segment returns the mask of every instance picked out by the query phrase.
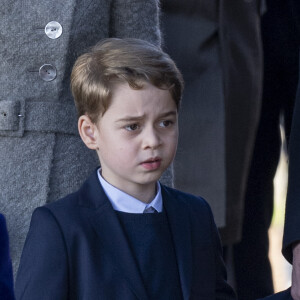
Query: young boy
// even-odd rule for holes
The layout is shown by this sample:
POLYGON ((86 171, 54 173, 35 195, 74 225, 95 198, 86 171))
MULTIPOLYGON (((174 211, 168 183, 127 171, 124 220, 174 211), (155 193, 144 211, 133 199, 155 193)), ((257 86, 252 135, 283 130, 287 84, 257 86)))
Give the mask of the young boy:
POLYGON ((183 86, 181 74, 167 54, 145 41, 133 39, 105 39, 88 52, 77 59, 72 72, 71 86, 79 116, 78 127, 81 138, 88 148, 96 150, 101 166, 92 174, 78 191, 58 201, 35 210, 22 256, 16 284, 17 299, 56 299, 108 299, 151 299, 160 300, 173 299, 235 299, 234 293, 226 282, 226 273, 222 259, 221 246, 210 208, 202 198, 189 195, 161 185, 158 181, 175 156, 178 136, 178 112, 183 86))

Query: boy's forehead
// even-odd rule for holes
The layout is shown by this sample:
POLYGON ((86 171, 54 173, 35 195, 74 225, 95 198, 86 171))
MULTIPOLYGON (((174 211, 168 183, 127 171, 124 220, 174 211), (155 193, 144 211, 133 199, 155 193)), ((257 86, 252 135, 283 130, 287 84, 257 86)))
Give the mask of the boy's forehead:
POLYGON ((129 83, 125 82, 121 82, 115 83, 115 84, 112 90, 111 97, 112 100, 116 98, 120 98, 121 100, 123 95, 124 96, 128 94, 135 95, 142 98, 146 96, 146 95, 150 97, 158 92, 165 95, 161 99, 162 101, 167 98, 171 97, 175 104, 176 104, 175 100, 174 100, 170 91, 168 88, 165 88, 157 87, 150 83, 146 81, 143 81, 139 83, 140 87, 141 88, 134 88, 129 85, 129 83))
POLYGON ((110 103, 106 112, 114 110, 120 112, 132 112, 136 114, 138 113, 142 113, 142 111, 156 111, 156 113, 159 109, 168 110, 177 110, 176 104, 172 97, 170 91, 166 89, 160 89, 149 83, 145 82, 141 89, 135 89, 130 87, 128 83, 119 83, 114 87, 110 103))

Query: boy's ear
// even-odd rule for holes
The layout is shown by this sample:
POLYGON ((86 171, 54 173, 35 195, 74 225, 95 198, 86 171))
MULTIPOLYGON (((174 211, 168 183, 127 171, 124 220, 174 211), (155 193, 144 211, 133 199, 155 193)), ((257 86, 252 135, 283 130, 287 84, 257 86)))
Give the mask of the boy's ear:
POLYGON ((97 128, 96 126, 87 115, 83 115, 79 117, 78 122, 78 130, 81 137, 81 138, 87 147, 93 150, 97 150, 98 148, 96 137, 97 137, 97 128))

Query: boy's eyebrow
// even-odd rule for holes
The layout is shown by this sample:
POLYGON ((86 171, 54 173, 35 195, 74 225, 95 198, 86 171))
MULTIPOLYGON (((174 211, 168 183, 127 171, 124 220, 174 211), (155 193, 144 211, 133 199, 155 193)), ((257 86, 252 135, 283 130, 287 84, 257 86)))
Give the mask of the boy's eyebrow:
MULTIPOLYGON (((126 122, 139 121, 143 119, 144 119, 144 115, 140 115, 142 116, 131 116, 125 117, 121 119, 117 120, 117 122, 126 122)), ((160 114, 159 117, 160 118, 168 117, 172 116, 176 116, 177 115, 177 111, 175 110, 173 111, 169 111, 165 113, 160 114)))
POLYGON ((172 115, 176 116, 177 114, 177 110, 172 110, 174 111, 171 111, 161 114, 160 117, 163 117, 174 116, 172 115))

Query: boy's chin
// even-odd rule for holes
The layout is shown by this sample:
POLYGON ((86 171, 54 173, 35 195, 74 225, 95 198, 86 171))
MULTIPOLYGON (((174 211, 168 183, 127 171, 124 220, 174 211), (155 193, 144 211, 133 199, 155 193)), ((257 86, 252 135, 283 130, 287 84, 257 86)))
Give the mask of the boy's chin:
POLYGON ((149 175, 150 176, 145 176, 147 177, 143 179, 145 180, 141 180, 141 184, 143 184, 148 185, 154 183, 152 184, 156 184, 157 181, 159 181, 163 174, 163 172, 157 172, 157 173, 149 175))

